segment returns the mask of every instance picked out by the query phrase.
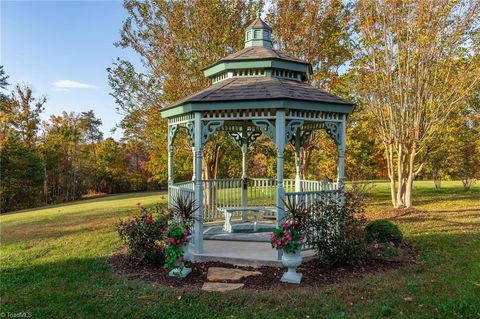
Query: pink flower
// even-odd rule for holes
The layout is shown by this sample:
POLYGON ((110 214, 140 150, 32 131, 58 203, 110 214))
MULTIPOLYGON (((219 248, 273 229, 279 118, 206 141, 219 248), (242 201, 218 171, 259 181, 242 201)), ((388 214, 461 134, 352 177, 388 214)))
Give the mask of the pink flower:
POLYGON ((394 246, 395 248, 395 243, 392 241, 390 241, 389 244, 389 246, 393 248, 394 246))
POLYGON ((378 243, 377 243, 373 245, 373 249, 375 250, 379 250, 379 246, 380 247, 378 243))
POLYGON ((153 223, 153 219, 152 215, 148 215, 146 219, 146 223, 150 225, 151 224, 153 223))
POLYGON ((183 260, 183 256, 179 256, 178 260, 180 261, 178 262, 182 262, 183 260))

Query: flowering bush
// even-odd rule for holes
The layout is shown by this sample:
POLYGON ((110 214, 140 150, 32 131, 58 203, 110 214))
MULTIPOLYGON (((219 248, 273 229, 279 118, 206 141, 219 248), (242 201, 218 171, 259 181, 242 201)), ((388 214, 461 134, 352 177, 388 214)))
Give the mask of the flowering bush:
POLYGON ((164 234, 165 247, 166 245, 165 254, 166 259, 165 262, 165 266, 169 268, 178 268, 182 271, 185 266, 185 262, 183 256, 184 255, 183 246, 188 243, 188 231, 187 229, 176 224, 172 224, 165 229, 164 234))
POLYGON ((374 243, 372 246, 372 253, 373 253, 375 257, 382 257, 389 256, 398 255, 399 251, 399 246, 393 241, 391 241, 387 243, 374 243))
POLYGON ((376 220, 367 224, 364 229, 365 238, 367 242, 372 243, 387 243, 392 242, 397 245, 401 244, 403 237, 402 233, 398 227, 398 226, 387 220, 376 220))
POLYGON ((272 247, 278 250, 283 250, 287 253, 293 253, 304 243, 304 238, 289 224, 285 223, 280 227, 274 229, 271 235, 271 240, 270 240, 272 247))
POLYGON ((322 267, 328 268, 339 265, 354 265, 359 263, 368 254, 368 247, 365 242, 363 233, 365 201, 364 194, 356 191, 350 191, 345 194, 345 206, 341 206, 335 201, 319 201, 309 206, 307 227, 305 233, 308 239, 308 244, 315 248, 317 260, 322 267))
POLYGON ((151 208, 142 207, 140 203, 137 203, 137 207, 138 213, 133 216, 129 219, 120 221, 116 227, 121 240, 127 245, 129 253, 142 262, 157 264, 163 264, 164 260, 164 245, 162 239, 163 231, 167 224, 168 220, 168 213, 158 204, 151 208))

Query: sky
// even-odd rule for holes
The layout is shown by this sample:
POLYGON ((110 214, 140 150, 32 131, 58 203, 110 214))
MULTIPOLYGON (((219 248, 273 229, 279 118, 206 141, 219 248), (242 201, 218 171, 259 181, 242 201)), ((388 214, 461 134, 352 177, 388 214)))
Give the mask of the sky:
MULTIPOLYGON (((64 111, 80 113, 84 111, 93 110, 103 123, 101 128, 105 137, 113 136, 116 140, 122 137, 121 129, 112 134, 111 130, 121 121, 122 117, 116 110, 114 100, 110 95, 106 69, 118 57, 129 60, 136 65, 140 65, 138 56, 130 49, 117 48, 113 44, 120 39, 120 31, 123 20, 128 16, 121 0, 99 1, 70 0, 50 1, 0 0, 0 63, 9 77, 10 91, 16 83, 27 83, 33 88, 35 96, 47 95, 47 102, 41 120, 46 120, 52 115, 58 115, 64 111)), ((263 17, 270 6, 270 1, 266 1, 263 17)))
POLYGON ((127 59, 138 63, 138 57, 133 51, 115 47, 113 43, 120 39, 120 30, 126 14, 121 1, 8 1, 0 0, 0 63, 9 77, 10 89, 17 83, 29 83, 33 88, 35 96, 47 95, 47 102, 41 119, 46 119, 50 116, 72 111, 78 113, 84 111, 93 110, 103 123, 101 128, 105 137, 112 136, 118 140, 121 136, 121 130, 112 135, 111 130, 123 118, 115 109, 114 99, 109 95, 110 89, 108 84, 106 68, 112 65, 113 60, 118 57, 127 59))

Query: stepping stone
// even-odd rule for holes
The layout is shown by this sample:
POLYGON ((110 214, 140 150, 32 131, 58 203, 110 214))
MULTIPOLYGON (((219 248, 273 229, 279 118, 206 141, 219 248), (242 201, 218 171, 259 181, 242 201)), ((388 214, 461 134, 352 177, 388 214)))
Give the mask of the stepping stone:
POLYGON ((207 275, 207 280, 215 282, 216 281, 237 281, 245 277, 259 275, 263 274, 258 271, 252 271, 232 268, 214 267, 209 267, 207 275))
POLYGON ((223 283, 205 282, 201 289, 205 291, 214 292, 224 292, 239 289, 243 287, 245 285, 242 283, 223 283))

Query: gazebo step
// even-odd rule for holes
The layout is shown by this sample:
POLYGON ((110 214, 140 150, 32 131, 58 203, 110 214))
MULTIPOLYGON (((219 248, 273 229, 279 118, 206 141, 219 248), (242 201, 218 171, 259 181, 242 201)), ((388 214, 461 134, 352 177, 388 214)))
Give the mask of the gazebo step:
MULTIPOLYGON (((282 263, 278 258, 277 250, 272 249, 269 243, 234 241, 204 240, 204 252, 201 254, 196 254, 191 248, 191 262, 222 262, 228 264, 241 266, 260 267, 264 266, 283 267, 282 263)), ((314 251, 310 250, 301 252, 304 262, 314 258, 314 251)))

